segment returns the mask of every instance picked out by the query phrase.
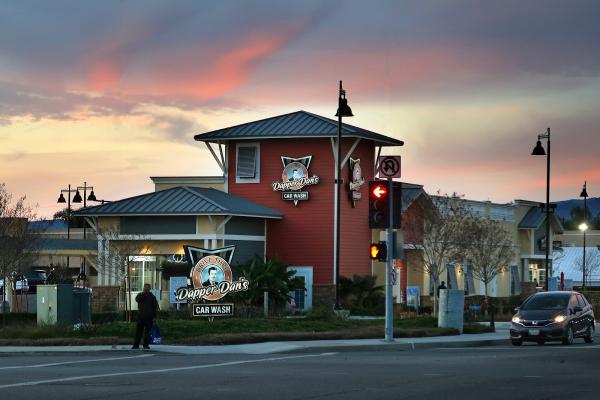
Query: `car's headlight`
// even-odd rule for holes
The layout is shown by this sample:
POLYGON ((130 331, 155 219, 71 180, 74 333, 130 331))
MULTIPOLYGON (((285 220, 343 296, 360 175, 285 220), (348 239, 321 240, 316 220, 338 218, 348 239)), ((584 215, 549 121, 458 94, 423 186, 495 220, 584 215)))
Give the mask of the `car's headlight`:
POLYGON ((567 319, 566 316, 562 315, 559 315, 555 317, 554 320, 555 323, 561 323, 565 321, 567 319))
POLYGON ((512 320, 513 323, 517 323, 519 324, 523 322, 523 320, 522 316, 518 315, 517 315, 513 317, 512 320))

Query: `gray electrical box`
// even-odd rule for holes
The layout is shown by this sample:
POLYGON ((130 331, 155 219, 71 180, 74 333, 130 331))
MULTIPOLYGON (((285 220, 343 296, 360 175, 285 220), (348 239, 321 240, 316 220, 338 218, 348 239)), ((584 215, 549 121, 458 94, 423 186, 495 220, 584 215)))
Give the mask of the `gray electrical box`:
POLYGON ((59 324, 66 325, 73 325, 73 284, 59 284, 55 285, 37 285, 37 321, 38 325, 44 324, 51 325, 59 324))

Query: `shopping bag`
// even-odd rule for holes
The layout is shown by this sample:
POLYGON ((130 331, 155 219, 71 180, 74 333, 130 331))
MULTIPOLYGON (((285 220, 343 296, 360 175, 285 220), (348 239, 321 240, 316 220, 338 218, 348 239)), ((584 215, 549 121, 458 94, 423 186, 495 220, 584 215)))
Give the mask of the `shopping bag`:
POLYGON ((153 344, 161 344, 162 340, 159 328, 156 324, 153 324, 153 325, 150 331, 150 343, 153 344))

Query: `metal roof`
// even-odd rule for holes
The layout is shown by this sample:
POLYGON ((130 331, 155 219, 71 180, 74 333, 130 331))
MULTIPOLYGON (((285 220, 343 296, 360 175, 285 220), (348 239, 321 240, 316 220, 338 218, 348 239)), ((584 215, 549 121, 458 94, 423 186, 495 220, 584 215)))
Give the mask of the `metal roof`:
POLYGON ((402 186, 402 212, 406 211, 415 200, 420 196, 425 194, 424 189, 423 191, 423 186, 403 183, 402 186))
MULTIPOLYGON (((536 206, 532 206, 520 222, 518 227, 521 229, 537 229, 544 223, 546 215, 544 210, 541 208, 536 206)), ((553 229, 556 233, 563 233, 563 229, 562 225, 554 213, 551 213, 550 216, 553 229)))
POLYGON ((277 211, 227 193, 211 188, 201 188, 181 186, 170 189, 154 192, 79 210, 74 215, 87 216, 170 215, 227 215, 282 219, 283 214, 277 211))
MULTIPOLYGON (((338 121, 304 111, 297 111, 291 113, 220 129, 193 136, 196 141, 212 142, 234 140, 297 138, 312 138, 337 137, 338 121)), ((382 146, 402 146, 405 142, 348 124, 342 123, 342 136, 371 140, 382 146)))

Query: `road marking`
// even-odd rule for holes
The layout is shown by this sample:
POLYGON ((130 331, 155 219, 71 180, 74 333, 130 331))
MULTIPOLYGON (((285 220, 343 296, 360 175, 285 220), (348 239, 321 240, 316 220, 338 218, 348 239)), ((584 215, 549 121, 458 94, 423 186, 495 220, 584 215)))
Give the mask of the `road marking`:
POLYGON ((426 373, 422 375, 426 376, 442 376, 442 374, 436 373, 426 373))
POLYGON ((12 388, 17 387, 33 386, 52 383, 67 382, 90 379, 125 376, 150 374, 157 373, 161 373, 218 367, 239 365, 264 362, 285 360, 335 355, 335 352, 308 355, 288 356, 280 357, 275 357, 260 359, 235 361, 212 364, 160 369, 114 373, 101 374, 70 377, 35 381, 23 382, 11 384, 0 385, 0 389, 12 388))
POLYGON ((543 376, 532 375, 530 376, 524 376, 524 378, 543 378, 543 376))
POLYGON ((104 358, 98 359, 94 359, 74 361, 61 362, 42 364, 31 365, 15 366, 0 367, 0 370, 16 369, 25 368, 38 368, 54 366, 74 364, 87 363, 103 361, 108 361, 128 359, 133 359, 137 358, 150 357, 154 354, 146 354, 148 355, 143 355, 123 357, 104 358))

